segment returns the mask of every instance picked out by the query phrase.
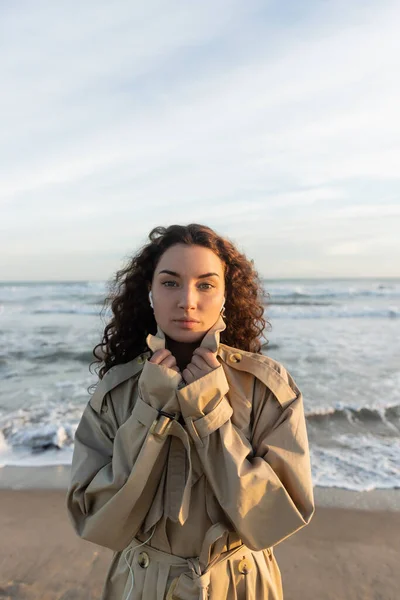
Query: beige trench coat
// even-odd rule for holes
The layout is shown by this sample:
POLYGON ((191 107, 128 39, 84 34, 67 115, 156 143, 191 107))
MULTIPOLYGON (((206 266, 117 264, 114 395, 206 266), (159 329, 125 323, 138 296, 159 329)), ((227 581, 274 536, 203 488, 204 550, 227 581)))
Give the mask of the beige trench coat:
MULTIPOLYGON (((189 385, 184 385, 178 373, 148 361, 149 352, 109 370, 99 383, 84 412, 76 432, 70 484, 66 500, 68 512, 76 531, 82 538, 114 550, 114 555, 104 585, 102 600, 202 600, 281 600, 283 596, 280 572, 273 551, 274 546, 310 522, 314 508, 308 441, 301 393, 284 367, 270 358, 230 347, 219 342, 219 334, 226 326, 221 317, 200 344, 216 352, 221 366, 189 385)), ((158 329, 156 336, 148 335, 147 342, 152 351, 165 347, 165 335, 158 329)))

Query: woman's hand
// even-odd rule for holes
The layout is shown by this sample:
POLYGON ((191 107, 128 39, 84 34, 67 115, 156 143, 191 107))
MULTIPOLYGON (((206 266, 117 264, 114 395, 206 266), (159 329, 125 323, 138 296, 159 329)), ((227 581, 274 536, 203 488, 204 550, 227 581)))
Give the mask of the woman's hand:
POLYGON ((217 359, 216 354, 203 347, 197 347, 194 351, 191 361, 183 371, 182 376, 186 383, 189 384, 199 379, 205 375, 218 368, 220 364, 217 359))
POLYGON ((165 349, 160 349, 155 352, 148 361, 150 362, 164 366, 173 370, 180 374, 179 369, 177 365, 176 360, 169 350, 165 349))

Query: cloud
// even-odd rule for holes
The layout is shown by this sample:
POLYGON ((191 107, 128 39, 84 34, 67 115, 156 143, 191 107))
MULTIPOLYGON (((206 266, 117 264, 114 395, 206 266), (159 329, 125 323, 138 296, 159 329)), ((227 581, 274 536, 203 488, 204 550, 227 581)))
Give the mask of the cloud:
MULTIPOLYGON (((398 253, 400 242, 390 234, 399 224, 399 190, 398 157, 400 153, 399 81, 400 43, 397 28, 400 9, 396 2, 308 2, 301 5, 254 1, 247 3, 223 0, 217 6, 209 0, 184 5, 174 1, 167 5, 154 0, 144 4, 121 2, 84 2, 77 15, 70 3, 26 3, 0 8, 0 36, 3 48, 1 111, 6 117, 2 133, 0 205, 3 212, 0 232, 10 260, 0 262, 0 278, 10 278, 17 269, 22 279, 20 252, 37 257, 52 253, 62 256, 68 271, 89 279, 99 249, 116 260, 144 241, 148 230, 158 223, 204 221, 243 244, 264 270, 270 267, 264 259, 266 249, 276 255, 275 271, 293 275, 320 271, 322 255, 353 256, 374 233, 376 219, 387 228, 392 244, 386 252, 398 253), (294 260, 306 243, 312 265, 294 260), (391 185, 390 195, 379 190, 391 185)), ((399 274, 399 266, 394 263, 393 274, 399 274)))

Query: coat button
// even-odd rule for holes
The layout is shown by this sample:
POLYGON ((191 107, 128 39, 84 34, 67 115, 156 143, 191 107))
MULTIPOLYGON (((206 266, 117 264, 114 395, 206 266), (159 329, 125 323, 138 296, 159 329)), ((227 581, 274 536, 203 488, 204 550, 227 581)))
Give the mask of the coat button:
POLYGON ((145 552, 140 552, 138 556, 138 563, 142 568, 146 568, 149 566, 150 558, 149 560, 149 555, 145 552))
POLYGON ((238 566, 238 568, 239 572, 245 575, 251 570, 252 566, 249 560, 245 558, 243 558, 240 562, 238 566))
POLYGON ((235 354, 231 354, 229 358, 231 362, 237 363, 241 361, 242 359, 242 355, 238 353, 233 353, 235 354))

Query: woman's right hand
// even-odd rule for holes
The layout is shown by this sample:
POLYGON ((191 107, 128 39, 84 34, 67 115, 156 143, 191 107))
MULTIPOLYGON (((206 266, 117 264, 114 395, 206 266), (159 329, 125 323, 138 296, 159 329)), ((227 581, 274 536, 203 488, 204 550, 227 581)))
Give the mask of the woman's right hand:
POLYGON ((150 362, 164 366, 173 370, 178 373, 181 373, 176 363, 176 359, 169 350, 165 349, 160 349, 153 353, 149 361, 150 362))

